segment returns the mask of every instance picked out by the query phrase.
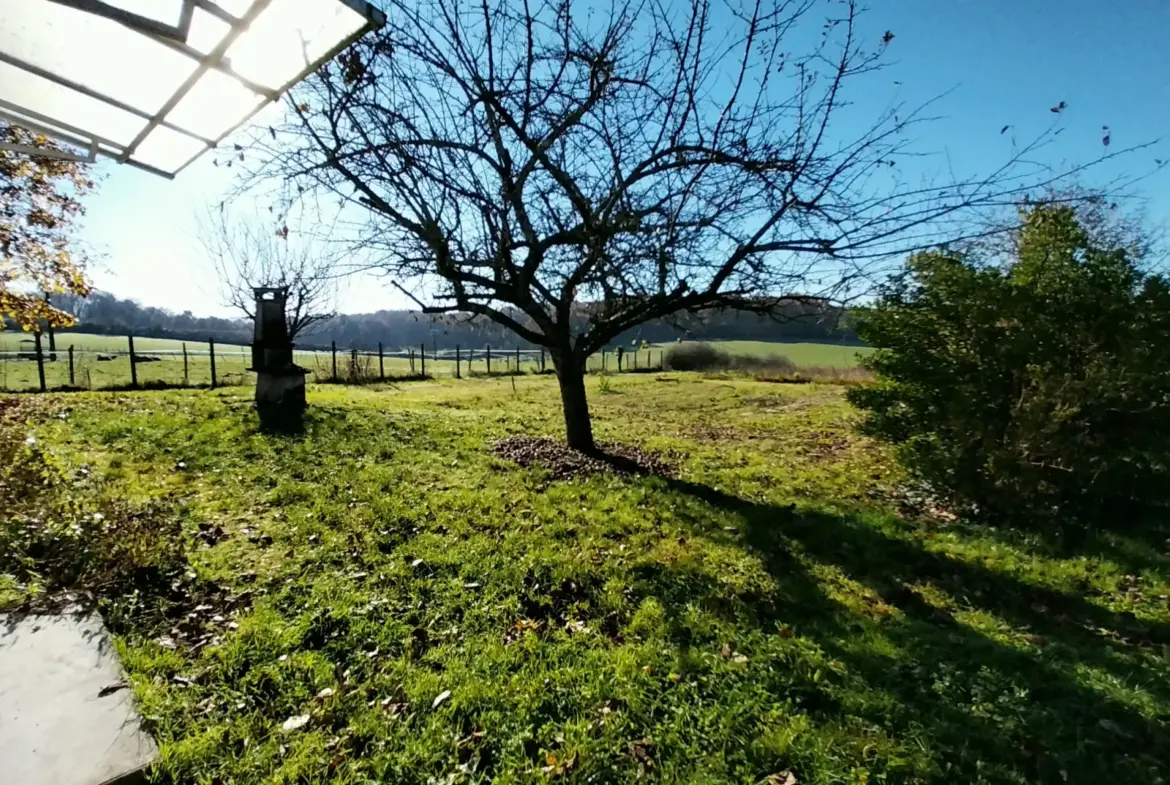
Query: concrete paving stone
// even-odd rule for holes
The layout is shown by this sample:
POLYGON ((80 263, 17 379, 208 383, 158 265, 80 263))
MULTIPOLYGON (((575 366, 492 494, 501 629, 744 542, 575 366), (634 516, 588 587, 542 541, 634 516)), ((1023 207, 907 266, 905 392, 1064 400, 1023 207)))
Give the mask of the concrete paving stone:
POLYGON ((140 781, 145 770, 157 758, 157 748, 152 738, 143 731, 113 645, 98 616, 68 611, 59 615, 0 616, 0 783, 15 785, 120 785, 140 781))

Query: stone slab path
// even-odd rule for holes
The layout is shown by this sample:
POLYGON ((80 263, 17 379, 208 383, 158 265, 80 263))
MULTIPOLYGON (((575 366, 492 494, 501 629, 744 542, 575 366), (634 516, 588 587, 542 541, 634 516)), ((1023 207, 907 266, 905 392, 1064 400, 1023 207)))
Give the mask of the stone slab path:
POLYGON ((70 614, 15 617, 0 616, 0 782, 27 785, 121 785, 141 781, 145 768, 157 758, 156 744, 140 727, 140 720, 110 639, 97 615, 70 614))

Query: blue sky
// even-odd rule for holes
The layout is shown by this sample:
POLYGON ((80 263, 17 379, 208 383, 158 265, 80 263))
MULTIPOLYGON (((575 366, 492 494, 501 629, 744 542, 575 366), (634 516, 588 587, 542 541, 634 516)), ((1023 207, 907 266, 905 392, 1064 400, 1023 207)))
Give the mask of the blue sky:
MULTIPOLYGON (((962 176, 989 170, 1010 156, 1013 136, 1023 143, 1057 120, 1064 129, 1056 144, 1045 151, 1044 160, 1055 165, 1090 161, 1102 152, 1102 125, 1110 128, 1113 149, 1164 138, 1154 150, 1140 152, 1098 173, 1097 177, 1152 171, 1155 158, 1170 159, 1170 57, 1166 57, 1165 36, 1170 30, 1170 0, 872 0, 863 33, 878 37, 887 29, 893 33, 887 70, 867 82, 865 91, 849 96, 856 102, 848 117, 870 118, 893 101, 916 105, 945 93, 931 110, 942 119, 918 129, 916 149, 937 154, 923 166, 953 165, 962 176), (1062 100, 1068 107, 1059 118, 1047 110, 1062 100), (1001 136, 1003 125, 1013 128, 1001 136)), ((208 204, 216 204, 231 185, 230 171, 213 167, 208 155, 170 182, 124 166, 102 165, 106 176, 99 193, 90 199, 83 238, 104 256, 93 276, 98 287, 146 303, 199 314, 231 314, 219 301, 217 283, 196 239, 196 213, 208 204)), ((359 279, 342 288, 340 310, 354 312, 408 306, 403 297, 375 280, 359 279)), ((1139 185, 1150 221, 1170 221, 1170 170, 1162 170, 1139 185)))

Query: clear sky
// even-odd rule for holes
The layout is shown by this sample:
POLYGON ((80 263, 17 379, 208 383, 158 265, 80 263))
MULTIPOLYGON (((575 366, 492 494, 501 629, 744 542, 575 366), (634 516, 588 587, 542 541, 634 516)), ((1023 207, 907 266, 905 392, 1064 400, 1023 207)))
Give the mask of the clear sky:
MULTIPOLYGON (((1152 171, 1155 158, 1170 159, 1170 61, 1165 42, 1170 30, 1170 0, 871 0, 864 31, 879 38, 886 29, 895 34, 889 50, 890 68, 869 84, 865 94, 849 96, 857 103, 850 115, 870 118, 893 100, 915 105, 945 93, 932 110, 943 118, 918 130, 918 149, 940 154, 963 175, 989 170, 1011 155, 1011 137, 1029 140, 1057 118, 1065 129, 1044 159, 1054 164, 1085 162, 1101 154, 1103 126, 1109 126, 1113 149, 1163 138, 1155 149, 1132 155, 1099 176, 1152 171), (1062 100, 1068 105, 1059 119, 1048 110, 1062 100)), ((231 314, 220 302, 210 264, 202 256, 196 233, 196 213, 206 205, 217 204, 231 184, 230 170, 213 167, 209 154, 170 182, 128 167, 103 164, 106 177, 98 194, 89 200, 84 239, 104 256, 93 277, 99 288, 149 304, 200 314, 231 314)), ((409 306, 402 296, 374 279, 355 280, 343 289, 339 310, 350 313, 409 306)), ((1170 222, 1170 170, 1162 170, 1140 184, 1150 220, 1170 222)))

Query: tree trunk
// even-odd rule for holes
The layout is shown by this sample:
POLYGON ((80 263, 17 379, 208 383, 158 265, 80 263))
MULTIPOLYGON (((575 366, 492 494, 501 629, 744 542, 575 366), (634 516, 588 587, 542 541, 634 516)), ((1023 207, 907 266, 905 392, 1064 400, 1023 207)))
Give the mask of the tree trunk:
POLYGON ((568 446, 586 453, 595 453, 595 448, 584 380, 584 360, 571 350, 559 350, 552 353, 562 399, 568 446))

